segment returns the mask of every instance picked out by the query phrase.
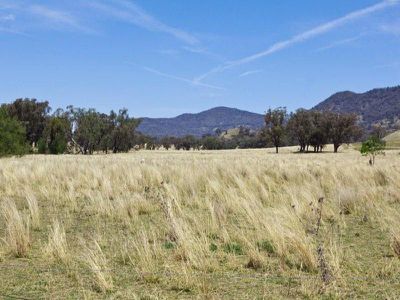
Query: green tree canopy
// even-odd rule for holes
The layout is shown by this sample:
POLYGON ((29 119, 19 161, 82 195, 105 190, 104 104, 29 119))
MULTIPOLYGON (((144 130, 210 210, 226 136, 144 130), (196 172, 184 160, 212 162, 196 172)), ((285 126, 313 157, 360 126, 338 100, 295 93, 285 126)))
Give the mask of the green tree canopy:
POLYGON ((48 122, 43 133, 42 138, 38 141, 39 147, 39 153, 62 154, 67 151, 67 146, 71 136, 71 125, 68 118, 64 116, 53 116, 48 122))
POLYGON ((98 149, 103 139, 107 133, 108 121, 108 116, 97 112, 93 109, 86 110, 84 109, 73 109, 72 112, 75 127, 74 138, 81 148, 82 152, 85 154, 91 154, 98 149))
POLYGON ((113 130, 111 131, 110 140, 111 144, 110 145, 113 153, 123 152, 127 152, 134 147, 135 139, 136 135, 135 132, 136 128, 140 125, 140 120, 129 117, 128 110, 126 109, 121 109, 117 115, 113 112, 110 113, 110 118, 113 125, 113 130))
POLYGON ((266 113, 265 118, 265 123, 266 127, 265 128, 266 134, 272 142, 276 149, 277 154, 282 143, 282 140, 286 132, 285 119, 286 121, 287 113, 286 108, 280 107, 273 110, 269 109, 266 113))
POLYGON ((18 120, 25 128, 26 138, 31 145, 38 142, 41 137, 47 122, 48 114, 50 111, 49 103, 47 101, 39 102, 35 99, 24 98, 26 99, 18 99, 10 104, 5 104, 2 106, 6 109, 9 116, 18 120))
POLYGON ((297 140, 300 146, 300 152, 304 152, 307 150, 312 133, 313 129, 313 121, 310 112, 304 109, 298 109, 295 113, 291 114, 287 127, 289 132, 295 140, 297 140))
POLYGON ((334 153, 338 152, 338 148, 344 143, 349 143, 358 138, 362 135, 362 130, 357 124, 357 116, 354 114, 341 114, 332 112, 327 114, 327 119, 329 123, 331 128, 330 132, 331 140, 334 146, 334 153))
POLYGON ((0 156, 19 155, 25 154, 28 150, 28 146, 26 140, 26 134, 24 126, 17 120, 9 116, 7 111, 3 106, 0 110, 0 156))
POLYGON ((136 138, 137 136, 135 130, 140 123, 140 119, 130 118, 127 109, 121 109, 118 114, 113 111, 111 111, 109 115, 100 113, 93 109, 86 110, 84 109, 77 109, 70 107, 70 112, 72 123, 73 133, 73 137, 72 141, 78 145, 82 153, 87 154, 91 154, 95 151, 101 150, 106 153, 110 150, 114 153, 123 152, 127 152, 135 146, 136 138))
POLYGON ((384 154, 384 150, 386 145, 385 141, 381 140, 377 137, 372 135, 369 139, 363 142, 360 151, 363 156, 369 156, 370 159, 369 162, 372 165, 374 165, 376 156, 384 154))

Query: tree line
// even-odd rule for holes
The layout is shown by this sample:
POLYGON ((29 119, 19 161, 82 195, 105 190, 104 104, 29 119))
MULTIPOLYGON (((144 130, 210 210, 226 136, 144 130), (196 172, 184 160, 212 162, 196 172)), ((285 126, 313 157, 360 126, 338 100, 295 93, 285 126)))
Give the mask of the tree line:
POLYGON ((321 152, 327 143, 331 143, 334 147, 335 154, 342 144, 349 143, 359 140, 363 135, 362 129, 358 124, 358 119, 356 114, 342 114, 329 111, 319 111, 300 109, 293 113, 288 114, 286 108, 280 107, 275 109, 270 109, 266 112, 265 119, 265 132, 268 138, 273 144, 276 149, 277 154, 280 147, 284 145, 285 138, 289 138, 292 144, 299 144, 299 152, 308 152, 311 146, 314 152, 321 152))
POLYGON ((223 135, 228 133, 217 129, 213 135, 209 134, 199 137, 189 135, 181 137, 165 137, 153 140, 155 149, 162 147, 167 150, 174 146, 175 149, 180 150, 188 150, 192 149, 197 150, 224 150, 240 148, 240 149, 257 148, 266 148, 269 144, 262 131, 255 131, 243 126, 238 128, 238 133, 228 138, 223 135))
POLYGON ((31 151, 36 151, 43 154, 52 154, 73 153, 92 154, 96 151, 111 152, 116 153, 129 151, 142 137, 135 131, 141 120, 130 117, 126 109, 122 109, 117 113, 112 111, 108 114, 100 113, 93 109, 85 109, 69 106, 66 110, 58 109, 51 114, 51 109, 48 102, 39 102, 35 99, 18 99, 12 103, 0 106, 0 153, 4 155, 21 154, 31 151))
MULTIPOLYGON (((242 148, 256 148, 275 147, 278 154, 280 147, 299 145, 299 152, 313 152, 317 153, 322 152, 327 144, 333 144, 335 154, 341 145, 358 141, 363 137, 364 133, 362 129, 358 124, 358 117, 354 114, 342 114, 329 111, 317 111, 300 109, 293 113, 288 113, 285 107, 279 107, 275 109, 268 109, 265 115, 265 127, 256 132, 244 127, 239 128, 239 134, 227 139, 217 131, 215 135, 209 135, 198 138, 192 136, 188 136, 180 138, 166 137, 155 141, 154 147, 157 148, 162 146, 167 149, 172 145, 177 149, 201 149, 214 150, 242 148)), ((382 136, 382 128, 377 128, 376 131, 382 136)))
POLYGON ((40 102, 35 99, 18 99, 12 103, 0 105, 0 155, 19 155, 30 152, 36 152, 44 154, 54 154, 71 153, 92 154, 96 152, 112 153, 127 152, 133 148, 138 149, 145 148, 151 150, 161 148, 168 150, 172 147, 179 150, 202 149, 213 150, 243 148, 256 148, 275 147, 277 153, 282 146, 299 145, 299 152, 306 152, 321 152, 327 143, 333 143, 335 153, 342 144, 352 142, 360 139, 362 135, 362 130, 357 124, 357 116, 350 114, 340 114, 332 112, 324 112, 301 109, 289 114, 285 108, 281 107, 268 110, 265 115, 265 127, 258 131, 251 130, 245 127, 240 127, 237 133, 227 138, 222 130, 217 129, 213 135, 206 135, 200 138, 192 136, 154 138, 144 135, 137 131, 141 120, 129 116, 127 109, 122 109, 117 112, 112 111, 108 114, 98 112, 94 109, 86 109, 69 106, 65 109, 58 109, 53 112, 47 101, 40 102))

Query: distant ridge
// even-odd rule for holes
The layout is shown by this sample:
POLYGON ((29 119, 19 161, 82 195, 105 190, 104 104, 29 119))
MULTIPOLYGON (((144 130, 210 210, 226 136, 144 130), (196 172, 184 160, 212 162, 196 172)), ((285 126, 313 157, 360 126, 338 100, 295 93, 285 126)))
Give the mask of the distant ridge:
POLYGON ((364 93, 356 93, 349 91, 340 92, 333 95, 324 101, 315 106, 313 109, 317 110, 338 112, 343 113, 354 113, 360 116, 361 124, 365 129, 370 129, 373 124, 380 123, 386 126, 390 130, 396 129, 400 124, 400 86, 394 86, 396 87, 380 88, 374 89, 364 93))
MULTIPOLYGON (((142 122, 138 128, 141 133, 155 137, 171 136, 180 137, 187 135, 191 135, 199 137, 209 134, 214 134, 217 129, 226 130, 243 126, 256 130, 264 126, 264 115, 233 108, 225 107, 217 107, 198 113, 192 114, 186 113, 173 118, 142 118, 142 122)), ((360 124, 367 130, 371 129, 372 125, 379 123, 385 126, 390 132, 400 128, 400 86, 384 88, 378 88, 362 93, 357 93, 349 91, 345 91, 336 93, 312 108, 313 110, 332 111, 342 113, 354 113, 358 115, 360 119, 360 124)))
POLYGON ((253 129, 260 129, 264 124, 264 117, 263 115, 233 108, 225 107, 217 107, 195 114, 186 113, 173 118, 143 118, 138 130, 144 134, 156 137, 170 136, 181 137, 187 135, 191 135, 199 137, 208 134, 214 134, 216 129, 225 130, 238 127, 243 126, 253 129))

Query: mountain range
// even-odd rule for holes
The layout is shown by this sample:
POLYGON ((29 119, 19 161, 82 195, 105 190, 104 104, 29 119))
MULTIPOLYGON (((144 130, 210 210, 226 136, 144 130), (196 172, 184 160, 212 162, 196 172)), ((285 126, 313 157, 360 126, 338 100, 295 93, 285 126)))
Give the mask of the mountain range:
POLYGON ((354 113, 358 115, 360 119, 360 125, 368 130, 374 124, 380 123, 389 129, 389 130, 397 128, 400 124, 400 86, 395 87, 374 89, 364 93, 356 93, 349 91, 340 92, 333 95, 324 101, 315 106, 313 109, 325 111, 327 110, 342 113, 354 113))
MULTIPOLYGON (((193 135, 198 137, 209 134, 214 134, 218 129, 222 131, 242 126, 256 130, 264 127, 264 115, 228 107, 217 107, 195 114, 186 113, 173 118, 143 118, 138 130, 143 133, 155 137, 172 136, 181 137, 187 135, 193 135)), ((395 87, 374 89, 364 93, 356 93, 349 91, 340 92, 333 95, 312 108, 313 110, 332 111, 342 113, 354 113, 359 116, 361 126, 367 130, 369 130, 373 124, 380 123, 387 127, 387 129, 392 130, 400 126, 400 86, 395 87)))
POLYGON ((208 134, 214 134, 217 129, 222 130, 222 131, 243 126, 253 129, 258 129, 262 127, 264 123, 264 116, 260 114, 245 111, 234 108, 222 107, 217 107, 195 114, 186 113, 173 118, 143 118, 138 130, 143 133, 154 137, 171 136, 182 137, 180 136, 191 135, 199 137, 208 134))

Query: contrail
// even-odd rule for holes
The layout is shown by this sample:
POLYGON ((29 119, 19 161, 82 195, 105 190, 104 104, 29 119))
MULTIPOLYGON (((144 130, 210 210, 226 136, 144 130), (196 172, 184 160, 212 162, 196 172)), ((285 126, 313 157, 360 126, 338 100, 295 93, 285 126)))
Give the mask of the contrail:
POLYGON ((194 86, 198 86, 205 87, 213 89, 224 90, 224 88, 216 86, 203 83, 199 82, 189 79, 173 75, 161 72, 152 68, 144 67, 144 70, 160 76, 163 77, 180 81, 194 86))
POLYGON ((378 11, 380 11, 392 6, 399 4, 400 0, 387 0, 377 4, 352 12, 344 16, 321 25, 292 37, 292 38, 275 43, 267 49, 261 52, 236 60, 227 62, 224 64, 216 67, 194 79, 198 83, 210 75, 215 73, 219 73, 231 68, 254 61, 263 57, 265 57, 294 45, 308 40, 321 35, 354 20, 367 16, 378 11))
POLYGON ((167 25, 148 13, 136 4, 126 0, 101 1, 93 0, 87 3, 88 6, 122 21, 127 22, 154 32, 162 32, 170 35, 192 46, 197 45, 201 42, 196 37, 181 29, 167 25))

